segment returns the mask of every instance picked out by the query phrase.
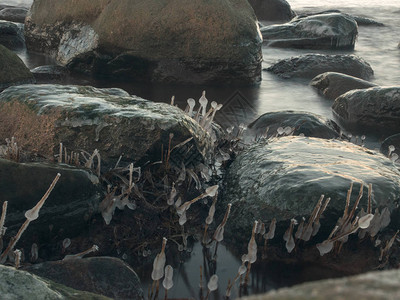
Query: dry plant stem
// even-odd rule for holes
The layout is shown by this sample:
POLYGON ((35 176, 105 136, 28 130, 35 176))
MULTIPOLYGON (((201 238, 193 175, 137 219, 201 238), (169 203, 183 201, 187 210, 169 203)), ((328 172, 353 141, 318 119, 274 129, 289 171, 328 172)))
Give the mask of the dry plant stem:
POLYGON ((2 214, 0 220, 0 239, 2 236, 3 230, 5 219, 6 213, 7 211, 8 201, 4 201, 2 208, 2 214))
POLYGON ((353 207, 350 213, 347 217, 342 226, 343 230, 351 220, 353 217, 361 199, 363 194, 363 184, 361 184, 360 191, 358 197, 355 202, 353 207))
POLYGON ((203 299, 207 300, 210 294, 210 290, 207 290, 207 293, 205 298, 203 299))
MULTIPOLYGON (((310 228, 316 219, 319 212, 321 208, 322 202, 324 198, 324 195, 321 195, 319 200, 314 208, 313 212, 312 213, 310 216, 306 226, 304 226, 304 227, 299 240, 303 240, 304 236, 304 235, 310 228)), ((292 224, 291 225, 292 227, 292 224)))
MULTIPOLYGON (((1 254, 0 259, 0 264, 3 264, 5 261, 9 252, 12 251, 16 243, 17 243, 21 236, 28 226, 30 222, 31 221, 27 219, 22 225, 15 237, 12 238, 8 246, 5 251, 1 254)), ((44 203, 50 194, 61 175, 59 172, 48 189, 42 198, 35 206, 33 209, 40 209, 40 208, 44 203)))
POLYGON ((169 290, 165 289, 165 293, 164 300, 167 300, 168 298, 168 291, 169 290))
POLYGON ((347 193, 346 202, 346 204, 343 216, 343 220, 347 218, 348 214, 348 210, 350 205, 350 200, 353 187, 353 182, 351 182, 350 187, 347 193))
POLYGON ((372 203, 371 199, 372 191, 372 185, 373 184, 369 183, 368 188, 368 203, 367 214, 371 214, 372 212, 372 203))
POLYGON ((4 263, 6 260, 8 254, 14 247, 16 243, 17 243, 21 236, 28 226, 30 222, 31 221, 27 219, 20 228, 15 237, 11 238, 10 242, 8 246, 5 251, 1 254, 0 259, 0 264, 4 264, 4 263))
POLYGON ((35 206, 33 209, 37 209, 43 206, 44 203, 54 188, 59 179, 61 175, 62 174, 58 173, 48 189, 44 195, 41 199, 35 206))
POLYGON ((62 159, 63 149, 63 145, 64 144, 60 143, 59 155, 58 160, 59 163, 62 163, 62 159))
POLYGON ((154 299, 157 299, 158 298, 159 290, 159 280, 157 280, 156 283, 156 289, 154 297, 154 299))

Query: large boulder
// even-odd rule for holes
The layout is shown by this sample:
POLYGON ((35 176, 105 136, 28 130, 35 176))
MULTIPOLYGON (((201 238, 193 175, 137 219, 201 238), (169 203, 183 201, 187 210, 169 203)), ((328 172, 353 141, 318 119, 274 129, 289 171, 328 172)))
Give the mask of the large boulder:
POLYGON ((308 137, 315 137, 331 139, 339 137, 340 133, 340 129, 336 123, 321 116, 312 113, 293 111, 280 111, 276 112, 270 112, 264 114, 250 124, 248 125, 245 137, 246 140, 254 140, 265 135, 268 128, 267 136, 277 135, 279 126, 284 129, 290 126, 291 129, 289 134, 297 136, 301 134, 308 137))
POLYGON ((243 300, 284 300, 288 299, 301 300, 316 300, 329 299, 333 300, 352 299, 363 299, 367 300, 388 299, 394 300, 400 298, 400 291, 398 287, 400 283, 400 270, 391 270, 389 271, 378 271, 365 273, 360 275, 335 279, 322 280, 298 285, 288 288, 284 288, 264 294, 240 298, 243 300))
POLYGON ((125 263, 119 259, 110 257, 92 257, 81 259, 71 259, 59 261, 51 261, 32 265, 24 268, 26 271, 77 290, 81 290, 103 295, 115 299, 125 299, 138 300, 143 299, 143 290, 141 286, 140 280, 134 270, 125 263))
POLYGON ((64 300, 110 300, 110 298, 88 292, 75 290, 67 287, 61 284, 58 284, 29 273, 25 271, 18 270, 14 268, 0 265, 0 292, 2 300, 11 300, 15 299, 26 300, 57 300, 55 299, 64 300))
POLYGON ((258 19, 262 21, 288 21, 296 16, 295 12, 291 9, 290 4, 285 0, 248 0, 250 4, 253 8, 258 19))
POLYGON ((358 32, 358 27, 356 21, 351 17, 347 15, 338 13, 315 15, 307 17, 297 17, 288 23, 280 25, 274 25, 266 26, 260 29, 264 39, 264 43, 272 47, 289 47, 311 49, 353 49, 354 47, 358 32))
POLYGON ((317 89, 322 95, 331 100, 335 100, 339 96, 351 90, 358 89, 364 89, 372 87, 377 86, 377 85, 362 79, 344 74, 335 72, 326 72, 315 77, 311 80, 310 85, 317 89))
POLYGON ((9 6, 11 7, 6 7, 2 9, 0 9, 0 20, 4 20, 19 23, 24 23, 26 16, 28 12, 28 9, 23 7, 15 7, 9 6))
POLYGON ((26 83, 31 83, 34 81, 33 76, 29 70, 25 65, 21 59, 13 52, 0 44, 0 90, 1 90, 12 85, 16 85, 26 83))
POLYGON ((17 24, 10 22, 8 22, 0 21, 0 44, 12 50, 22 49, 25 45, 25 43, 23 31, 23 25, 21 24, 17 24))
POLYGON ((352 55, 334 55, 312 54, 308 54, 281 60, 265 70, 275 74, 282 78, 286 79, 296 77, 306 79, 311 79, 320 74, 326 72, 337 72, 342 73, 367 80, 373 75, 373 71, 370 65, 366 61, 359 57, 352 55))
POLYGON ((151 102, 135 96, 131 96, 123 90, 114 88, 108 89, 99 89, 87 86, 49 85, 25 85, 6 89, 0 95, 0 140, 14 135, 22 149, 40 154, 46 157, 51 157, 59 151, 59 144, 63 143, 67 150, 79 153, 82 149, 91 153, 96 149, 100 151, 102 165, 106 168, 113 167, 122 154, 123 161, 140 163, 149 161, 159 161, 162 149, 168 150, 170 133, 174 135, 171 143, 171 147, 189 139, 194 138, 184 145, 185 152, 181 148, 173 150, 170 158, 180 166, 182 162, 194 164, 198 162, 204 162, 208 160, 213 149, 211 136, 195 121, 178 108, 167 104, 151 102))
MULTIPOLYGON (((232 203, 231 218, 236 222, 228 222, 226 228, 227 234, 236 240, 248 237, 246 233, 251 232, 252 221, 259 219, 268 223, 274 218, 288 226, 288 220, 295 217, 308 216, 315 206, 322 193, 331 199, 321 224, 327 230, 331 230, 339 217, 343 215, 346 199, 346 195, 351 182, 355 182, 350 205, 353 205, 361 182, 366 188, 370 182, 373 187, 373 199, 374 207, 387 207, 393 211, 396 207, 400 191, 400 172, 391 161, 378 152, 371 151, 348 142, 304 137, 283 137, 270 142, 260 142, 249 147, 235 159, 229 168, 225 180, 224 204, 228 202, 232 203)), ((367 206, 367 188, 358 208, 367 206)))
POLYGON ((0 158, 0 195, 1 203, 8 200, 8 208, 5 225, 7 229, 7 239, 15 234, 19 228, 26 219, 24 213, 35 206, 45 193, 58 173, 62 174, 59 181, 41 209, 39 218, 31 222, 24 235, 23 242, 30 247, 33 242, 40 243, 48 241, 52 235, 60 234, 65 237, 73 237, 78 235, 86 229, 90 216, 98 211, 98 206, 103 197, 97 176, 87 171, 66 165, 56 165, 40 163, 18 163, 0 158), (51 224, 52 230, 48 229, 51 224))
POLYGON ((399 132, 400 124, 400 87, 373 87, 368 89, 350 91, 338 97, 333 104, 332 109, 336 118, 344 127, 350 131, 375 133, 385 137, 399 132))
POLYGON ((160 1, 152 0, 147 1, 131 0, 101 0, 97 1, 83 0, 77 4, 75 0, 35 0, 26 21, 26 40, 28 49, 51 54, 61 64, 75 70, 98 76, 109 76, 127 79, 193 83, 237 83, 248 84, 260 81, 262 55, 261 50, 262 41, 254 13, 247 0, 201 0, 197 1, 185 0, 160 1))

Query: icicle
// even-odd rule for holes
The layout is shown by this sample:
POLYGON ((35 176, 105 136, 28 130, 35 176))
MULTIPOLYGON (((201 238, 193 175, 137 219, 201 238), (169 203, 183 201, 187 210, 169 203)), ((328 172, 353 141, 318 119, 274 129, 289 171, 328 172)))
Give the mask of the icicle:
POLYGON ((163 282, 163 287, 167 290, 171 289, 173 285, 173 269, 171 265, 167 265, 165 268, 165 276, 163 282))
POLYGON ((154 261, 153 264, 153 270, 151 276, 154 281, 160 280, 164 275, 164 268, 166 260, 165 253, 165 248, 167 241, 167 240, 164 236, 163 240, 161 252, 156 256, 154 261))

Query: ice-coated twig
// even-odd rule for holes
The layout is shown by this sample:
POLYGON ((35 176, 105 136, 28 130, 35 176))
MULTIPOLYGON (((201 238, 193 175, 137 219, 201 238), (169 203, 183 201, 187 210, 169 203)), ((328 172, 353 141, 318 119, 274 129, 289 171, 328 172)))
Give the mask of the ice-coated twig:
POLYGON ((99 251, 99 247, 97 245, 93 245, 92 247, 84 251, 77 254, 71 255, 69 255, 65 256, 63 260, 80 259, 84 256, 93 252, 95 252, 99 251))

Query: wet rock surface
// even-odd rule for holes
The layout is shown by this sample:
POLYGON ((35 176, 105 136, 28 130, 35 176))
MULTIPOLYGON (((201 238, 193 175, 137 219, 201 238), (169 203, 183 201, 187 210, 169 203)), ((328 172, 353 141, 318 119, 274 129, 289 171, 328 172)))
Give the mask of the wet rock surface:
POLYGON ((17 232, 19 228, 26 219, 24 215, 26 211, 34 207, 43 196, 58 173, 62 174, 59 181, 41 209, 39 218, 31 222, 23 237, 23 243, 29 247, 33 243, 39 243, 49 241, 54 234, 69 237, 77 236, 86 229, 90 216, 98 212, 98 206, 103 197, 97 177, 87 171, 69 166, 40 163, 18 163, 0 158, 0 195, 1 201, 8 201, 8 211, 6 217, 5 225, 8 229, 6 233, 7 240, 17 232))
POLYGON ((50 54, 61 63, 71 69, 98 77, 104 76, 122 79, 134 78, 140 80, 204 84, 231 83, 251 84, 260 81, 262 53, 261 55, 261 40, 253 10, 246 0, 230 2, 225 0, 199 1, 184 1, 185 5, 179 0, 170 1, 166 4, 158 1, 141 2, 124 0, 110 1, 101 0, 94 3, 88 0, 82 1, 77 5, 73 0, 38 0, 33 3, 30 15, 25 22, 27 47, 32 50, 50 54), (53 7, 50 13, 49 6, 53 7))
POLYGON ((75 290, 67 287, 63 285, 52 282, 31 274, 25 271, 18 270, 14 268, 0 265, 0 291, 2 299, 7 300, 17 299, 26 300, 50 300, 57 299, 90 300, 106 300, 111 298, 87 292, 75 290))
POLYGON ((260 29, 264 39, 264 43, 272 47, 287 47, 311 49, 353 49, 355 44, 356 39, 358 32, 357 22, 350 16, 338 13, 332 13, 330 14, 323 14, 304 17, 297 17, 287 24, 266 26, 260 29))
POLYGON ((339 72, 366 80, 372 77, 373 71, 370 65, 362 58, 352 55, 334 55, 312 54, 308 54, 281 60, 265 70, 273 73, 282 78, 288 79, 289 78, 307 78, 311 79, 320 74, 327 72, 339 72))
POLYGON ((14 136, 23 149, 43 156, 52 158, 59 150, 59 144, 63 143, 68 151, 78 152, 82 149, 91 153, 97 148, 100 152, 102 164, 106 169, 114 166, 119 157, 123 154, 123 161, 139 163, 149 161, 159 161, 161 150, 168 150, 170 134, 174 135, 171 142, 171 147, 192 138, 183 148, 175 149, 171 154, 171 161, 180 166, 182 162, 194 164, 208 160, 213 149, 213 143, 211 137, 200 125, 178 108, 167 104, 151 102, 135 96, 131 96, 123 90, 114 88, 108 89, 99 89, 87 86, 49 85, 26 85, 8 88, 0 94, 1 118, 2 122, 0 138, 14 136))
POLYGON ((262 21, 288 21, 292 19, 292 18, 296 16, 295 12, 291 9, 290 4, 285 0, 249 0, 250 5, 252 6, 258 19, 262 21))
POLYGON ((307 137, 315 137, 331 139, 339 137, 340 129, 336 123, 321 116, 312 113, 293 111, 282 111, 280 112, 272 112, 264 114, 250 124, 248 126, 245 136, 247 140, 254 140, 258 137, 265 136, 268 127, 267 137, 268 136, 276 135, 279 127, 285 128, 290 127, 290 132, 286 133, 297 136, 301 134, 307 137))
POLYGON ((29 70, 24 64, 20 58, 14 53, 5 47, 0 44, 0 90, 1 90, 12 85, 16 85, 26 83, 32 83, 34 80, 33 76, 29 70))
POLYGON ((19 7, 6 6, 5 8, 0 7, 0 20, 4 20, 19 23, 24 23, 28 10, 27 8, 19 7))
POLYGON ((387 137, 392 134, 398 133, 400 126, 400 87, 374 87, 367 89, 350 91, 338 97, 333 104, 332 109, 339 122, 347 129, 351 131, 375 133, 381 136, 387 137))
POLYGON ((351 90, 358 89, 364 89, 377 86, 371 82, 355 77, 340 73, 334 72, 327 72, 317 76, 311 80, 310 85, 317 89, 320 94, 331 100, 335 100, 339 96, 351 90))
MULTIPOLYGON (((224 203, 231 202, 232 206, 231 218, 236 221, 227 224, 226 232, 236 240, 240 240, 238 232, 245 234, 251 232, 253 221, 259 219, 267 223, 274 218, 280 221, 310 214, 322 193, 331 199, 320 225, 326 226, 331 230, 339 217, 343 214, 347 191, 353 180, 354 186, 351 203, 354 203, 361 181, 366 187, 370 182, 373 187, 373 202, 375 207, 387 207, 391 210, 395 209, 400 189, 399 177, 400 173, 390 160, 380 154, 344 141, 302 137, 284 137, 268 142, 261 142, 251 146, 238 156, 229 168, 225 180, 224 203)), ((366 189, 360 203, 359 208, 367 206, 366 189)))
POLYGON ((368 300, 377 299, 398 299, 400 296, 400 292, 398 288, 400 281, 400 274, 399 270, 392 270, 388 271, 377 271, 355 276, 336 279, 332 279, 312 282, 299 285, 289 288, 285 288, 270 292, 266 294, 240 298, 246 300, 303 299, 331 299, 335 300, 360 298, 368 300))
POLYGON ((130 299, 135 300, 144 299, 142 289, 139 278, 132 268, 122 261, 116 258, 108 257, 91 257, 93 258, 76 259, 48 262, 32 265, 25 268, 26 271, 42 277, 78 290, 91 292, 109 297, 113 299, 130 299))
POLYGON ((23 25, 10 22, 8 22, 0 21, 0 44, 6 47, 11 50, 15 50, 23 48, 25 46, 25 42, 23 32, 23 25))
POLYGON ((380 26, 385 26, 384 24, 373 19, 365 16, 360 16, 347 14, 339 10, 333 9, 332 10, 328 10, 316 13, 311 13, 313 12, 308 13, 304 13, 298 16, 301 17, 306 17, 310 16, 323 14, 340 13, 348 16, 352 18, 356 21, 358 26, 377 26, 382 27, 380 26))

